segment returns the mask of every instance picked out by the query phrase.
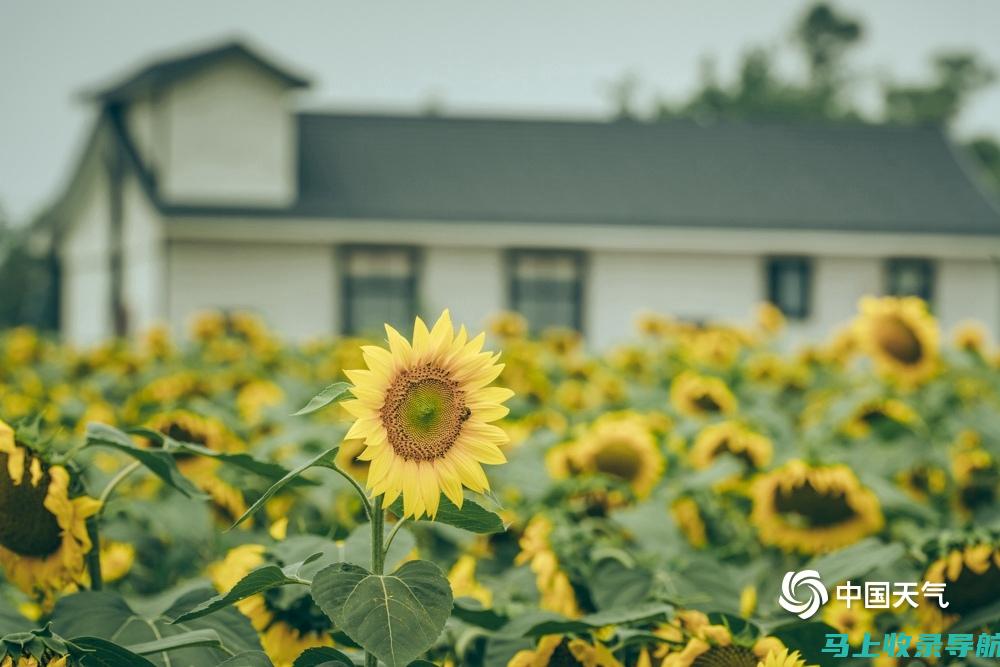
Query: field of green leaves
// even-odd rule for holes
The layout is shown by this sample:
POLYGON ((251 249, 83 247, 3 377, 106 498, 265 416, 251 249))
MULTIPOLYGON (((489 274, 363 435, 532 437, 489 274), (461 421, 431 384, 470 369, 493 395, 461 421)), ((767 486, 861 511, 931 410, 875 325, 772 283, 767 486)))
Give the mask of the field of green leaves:
MULTIPOLYGON (((802 667, 806 665, 909 664, 904 657, 838 658, 822 651, 827 633, 846 634, 852 647, 902 633, 970 633, 975 639, 1000 630, 1000 358, 976 324, 945 333, 921 300, 889 297, 862 300, 856 318, 816 345, 792 350, 783 341, 783 317, 765 305, 745 323, 694 325, 652 314, 639 318, 634 342, 596 353, 573 331, 550 330, 532 337, 520 316, 501 313, 481 336, 442 316, 367 340, 343 338, 289 345, 249 314, 205 313, 180 340, 160 330, 82 351, 22 328, 0 333, 0 667, 146 666, 245 667, 371 666, 802 667), (944 601, 871 608, 842 600, 837 587, 867 582, 944 583, 944 601), (783 575, 815 569, 831 599, 806 620, 779 606, 783 575)), ((989 665, 991 659, 945 654, 919 663, 989 665)))

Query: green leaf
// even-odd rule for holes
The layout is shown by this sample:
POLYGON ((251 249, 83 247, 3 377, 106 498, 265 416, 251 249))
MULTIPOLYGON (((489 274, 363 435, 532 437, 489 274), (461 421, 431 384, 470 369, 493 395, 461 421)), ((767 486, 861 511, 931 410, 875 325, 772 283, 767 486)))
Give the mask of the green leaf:
MULTIPOLYGON (((450 525, 471 532, 481 534, 492 534, 505 532, 506 528, 498 515, 484 508, 473 500, 464 499, 461 510, 442 494, 438 512, 433 521, 450 525)), ((389 511, 398 516, 403 516, 403 499, 398 499, 389 507, 389 511)), ((420 521, 432 521, 426 515, 420 521)))
POLYGON ((459 598, 454 601, 453 616, 471 625, 494 631, 503 627, 509 620, 506 616, 500 615, 492 609, 485 607, 477 600, 470 598, 459 598))
POLYGON ((239 654, 220 663, 218 667, 274 667, 271 661, 263 651, 251 651, 239 654))
MULTIPOLYGON (((248 453, 235 453, 219 452, 195 443, 179 441, 154 430, 145 428, 128 429, 128 433, 141 436, 158 443, 164 451, 171 453, 191 454, 216 459, 224 463, 241 469, 273 482, 280 479, 289 473, 288 469, 275 463, 258 459, 248 453)), ((296 483, 314 485, 312 481, 300 478, 296 483)))
POLYGON ((344 563, 331 566, 318 573, 313 584, 313 598, 334 623, 356 642, 391 667, 403 667, 431 647, 441 633, 453 607, 453 598, 449 583, 437 565, 426 561, 410 561, 391 575, 375 575, 358 566, 344 563))
MULTIPOLYGON (((113 641, 124 646, 141 645, 207 628, 214 632, 223 648, 208 646, 191 646, 147 655, 148 662, 163 667, 182 665, 215 665, 237 653, 262 649, 249 620, 233 609, 226 609, 209 618, 195 620, 189 623, 172 625, 161 617, 147 617, 137 614, 119 594, 108 591, 95 592, 89 591, 66 596, 57 602, 52 617, 52 630, 61 636, 72 637, 93 637, 99 640, 113 641)), ((186 593, 175 605, 191 606, 210 596, 203 590, 186 593)), ((146 665, 146 662, 135 662, 128 665, 146 665)), ((96 662, 95 664, 117 664, 96 662)))
POLYGON ((665 618, 673 610, 670 605, 659 603, 650 603, 630 607, 611 609, 586 615, 578 619, 556 619, 543 621, 532 626, 525 632, 523 636, 540 636, 552 634, 579 633, 607 626, 643 622, 648 622, 665 618))
POLYGON ((605 558, 597 562, 590 580, 590 588, 591 596, 598 609, 623 608, 641 603, 646 599, 653 584, 653 575, 647 570, 637 567, 627 567, 615 558, 605 558))
POLYGON ((87 425, 86 447, 109 447, 124 453, 138 461, 161 480, 184 495, 191 498, 204 498, 205 496, 194 484, 180 473, 171 454, 161 449, 145 449, 136 445, 126 433, 112 427, 98 423, 91 423, 87 425))
POLYGON ((292 667, 355 667, 354 662, 346 655, 335 649, 327 647, 309 648, 301 654, 294 662, 292 667))
POLYGON ((12 609, 0 608, 0 637, 15 632, 21 632, 30 629, 34 624, 12 609))
POLYGON ((304 561, 284 568, 271 564, 261 566, 247 574, 231 589, 226 593, 217 595, 203 602, 175 619, 171 623, 180 623, 205 616, 223 608, 231 606, 249 597, 280 586, 291 585, 308 585, 312 582, 300 578, 298 574, 302 566, 323 555, 314 554, 304 561))
POLYGON ((330 385, 325 388, 311 399, 306 406, 291 415, 294 416, 300 416, 309 414, 317 411, 338 400, 351 389, 351 384, 343 382, 338 382, 330 385))
POLYGON ((876 538, 868 538, 853 545, 813 559, 801 569, 812 569, 819 572, 825 585, 830 588, 841 582, 864 575, 878 567, 892 564, 904 554, 904 547, 899 544, 885 544, 876 538))
POLYGON ((142 655, 172 651, 181 648, 209 646, 218 648, 222 646, 221 640, 216 632, 210 629, 194 630, 138 644, 134 644, 124 647, 134 653, 142 655))
POLYGON ((264 493, 230 528, 231 530, 237 527, 262 508, 267 501, 279 491, 312 467, 327 467, 332 464, 332 460, 339 449, 339 445, 325 451, 288 473, 277 482, 267 489, 264 493))
POLYGON ((155 663, 108 640, 97 637, 85 637, 73 638, 70 653, 82 667, 156 667, 155 663))

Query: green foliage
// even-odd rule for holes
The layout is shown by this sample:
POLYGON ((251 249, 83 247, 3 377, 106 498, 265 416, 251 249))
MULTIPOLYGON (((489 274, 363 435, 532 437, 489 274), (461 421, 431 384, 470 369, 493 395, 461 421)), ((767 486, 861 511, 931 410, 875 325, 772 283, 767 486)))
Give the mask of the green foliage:
MULTIPOLYGON (((260 649, 256 633, 247 619, 233 609, 224 609, 211 616, 182 623, 170 623, 169 619, 178 612, 173 608, 167 609, 160 616, 150 617, 137 614, 119 594, 108 592, 83 592, 60 599, 52 615, 52 630, 62 636, 73 637, 89 636, 125 647, 136 647, 145 652, 152 663, 164 667, 174 664, 216 664, 236 653, 260 649), (167 642, 160 647, 155 642, 167 642)), ((174 604, 179 607, 192 605, 200 597, 207 597, 205 591, 194 591, 177 600, 174 604)))
MULTIPOLYGON (((442 496, 440 501, 439 510, 433 521, 453 526, 460 529, 479 534, 494 534, 504 532, 505 527, 501 518, 496 514, 486 509, 476 502, 467 498, 463 500, 463 505, 461 509, 456 506, 446 497, 442 496)), ((398 499, 388 510, 398 516, 403 516, 403 504, 402 499, 398 499)), ((421 520, 431 521, 431 518, 425 516, 421 520)))
POLYGON ((117 450, 133 458, 168 485, 189 498, 201 498, 205 495, 189 480, 180 473, 171 454, 162 450, 144 448, 137 446, 126 433, 104 424, 92 423, 87 426, 86 447, 105 447, 117 450))
POLYGON ((328 386, 310 400, 307 405, 293 414, 293 416, 302 416, 310 414, 323 408, 338 400, 350 390, 350 384, 343 382, 337 382, 328 386))
POLYGON ((355 641, 390 667, 402 667, 431 647, 441 632, 451 612, 453 603, 450 585, 437 566, 427 561, 413 561, 405 564, 391 575, 377 575, 357 566, 346 564, 334 565, 320 572, 313 581, 313 598, 326 614, 355 641))

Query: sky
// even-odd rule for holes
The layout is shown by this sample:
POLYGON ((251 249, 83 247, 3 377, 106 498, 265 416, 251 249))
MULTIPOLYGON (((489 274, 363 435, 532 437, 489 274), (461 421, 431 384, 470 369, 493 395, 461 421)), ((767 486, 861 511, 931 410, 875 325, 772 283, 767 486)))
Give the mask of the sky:
MULTIPOLYGON (((696 85, 700 61, 712 55, 723 75, 730 72, 749 44, 787 48, 791 24, 809 4, 801 0, 505 0, 445 0, 348 2, 340 0, 88 0, 0 0, 0 207, 13 222, 25 222, 64 187, 95 110, 80 94, 125 73, 148 58, 235 36, 246 38, 280 61, 313 77, 314 88, 297 102, 304 109, 420 111, 431 104, 445 113, 498 113, 506 115, 588 117, 606 115, 613 110, 608 88, 628 72, 640 82, 636 97, 640 107, 659 97, 679 100, 696 85)), ((930 55, 947 49, 973 49, 1000 72, 1000 3, 995 0, 839 0, 837 7, 863 19, 867 35, 849 65, 863 75, 860 100, 872 99, 880 76, 919 82, 928 75, 930 55)), ((1000 133, 1000 83, 981 93, 958 121, 959 133, 1000 133)))

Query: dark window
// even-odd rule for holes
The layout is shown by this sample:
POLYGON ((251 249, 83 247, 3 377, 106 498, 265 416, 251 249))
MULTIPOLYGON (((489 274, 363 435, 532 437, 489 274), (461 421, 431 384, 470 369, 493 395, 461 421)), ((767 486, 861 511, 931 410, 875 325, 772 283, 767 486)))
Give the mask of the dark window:
POLYGON ((934 295, 934 265, 930 260, 924 259, 907 258, 905 259, 889 259, 887 266, 887 283, 886 290, 889 295, 896 296, 918 296, 930 304, 934 295))
POLYGON ((582 331, 582 290, 583 259, 581 253, 570 251, 518 251, 510 252, 510 308, 527 318, 532 332, 539 332, 551 327, 563 327, 582 331))
POLYGON ((411 248, 387 247, 349 247, 343 249, 341 254, 343 270, 343 330, 349 334, 373 334, 382 335, 384 323, 388 323, 404 332, 408 332, 412 326, 416 312, 416 250, 411 248))
POLYGON ((812 263, 810 259, 799 257, 778 257, 769 259, 767 264, 768 300, 782 311, 785 316, 792 319, 804 319, 809 316, 811 308, 812 263))

